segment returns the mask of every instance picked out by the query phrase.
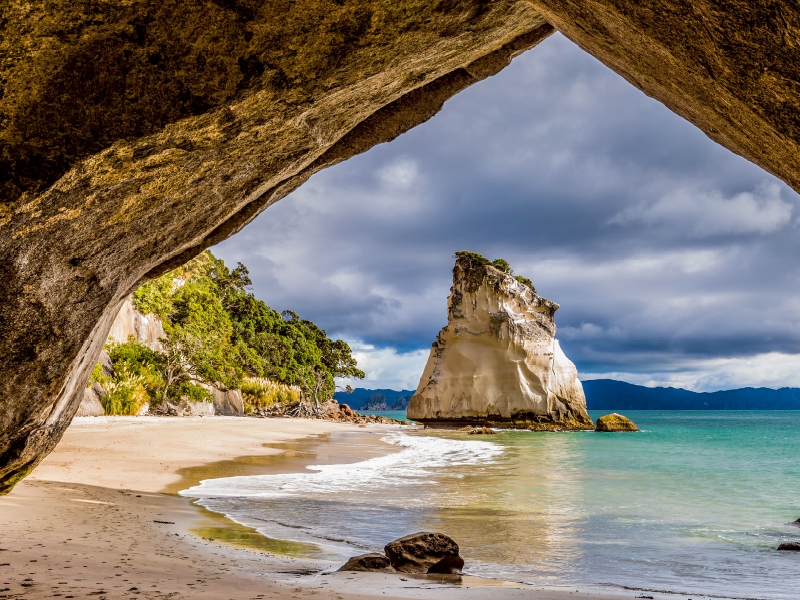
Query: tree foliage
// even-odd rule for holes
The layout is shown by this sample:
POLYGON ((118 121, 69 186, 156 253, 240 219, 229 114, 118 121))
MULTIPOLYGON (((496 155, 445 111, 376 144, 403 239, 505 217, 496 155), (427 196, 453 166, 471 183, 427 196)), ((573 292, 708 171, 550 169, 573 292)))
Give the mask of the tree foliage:
POLYGON ((300 389, 306 398, 319 401, 331 398, 335 389, 334 377, 364 378, 364 373, 358 367, 347 342, 329 339, 325 331, 292 311, 277 312, 247 290, 251 283, 247 268, 240 263, 232 270, 207 250, 182 267, 140 287, 134 295, 134 304, 139 311, 155 313, 162 318, 166 335, 162 341, 164 352, 158 364, 165 383, 160 397, 167 398, 174 386, 203 382, 229 388, 241 388, 244 377, 264 378, 300 389))
POLYGON ((534 294, 536 294, 536 290, 532 282, 529 278, 514 274, 509 262, 506 259, 500 258, 490 261, 479 253, 464 250, 455 252, 456 260, 467 261, 475 265, 479 265, 492 266, 504 273, 513 276, 519 282, 529 287, 534 294))

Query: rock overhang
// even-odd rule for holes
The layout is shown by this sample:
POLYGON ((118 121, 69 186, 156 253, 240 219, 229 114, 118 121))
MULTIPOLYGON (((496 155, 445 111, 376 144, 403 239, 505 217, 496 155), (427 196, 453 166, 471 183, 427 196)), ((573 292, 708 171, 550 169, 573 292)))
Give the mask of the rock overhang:
POLYGON ((800 189, 800 8, 791 3, 770 1, 602 0, 482 0, 326 2, 307 0, 267 3, 256 0, 136 0, 126 3, 62 0, 33 3, 10 0, 0 8, 0 338, 5 359, 0 369, 0 490, 7 490, 53 447, 76 410, 80 393, 119 303, 138 282, 173 267, 233 233, 317 171, 392 138, 432 116, 449 96, 503 68, 514 55, 535 45, 556 28, 635 85, 702 129, 708 136, 800 189))

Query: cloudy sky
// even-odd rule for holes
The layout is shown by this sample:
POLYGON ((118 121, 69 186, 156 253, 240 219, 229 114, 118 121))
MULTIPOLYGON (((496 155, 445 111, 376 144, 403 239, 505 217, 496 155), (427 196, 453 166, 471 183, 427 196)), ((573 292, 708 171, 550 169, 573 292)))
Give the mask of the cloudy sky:
POLYGON ((212 250, 229 263, 244 262, 250 269, 256 295, 278 310, 290 308, 351 343, 367 376, 361 387, 415 389, 435 335, 445 322, 454 251, 466 249, 508 259, 517 273, 530 277, 541 295, 562 304, 557 314, 558 337, 583 378, 609 377, 646 385, 670 385, 703 391, 748 386, 800 386, 800 239, 798 235, 799 196, 782 182, 720 146, 558 34, 517 59, 505 70, 452 98, 437 116, 401 137, 317 175, 295 193, 271 207, 243 232, 212 250))

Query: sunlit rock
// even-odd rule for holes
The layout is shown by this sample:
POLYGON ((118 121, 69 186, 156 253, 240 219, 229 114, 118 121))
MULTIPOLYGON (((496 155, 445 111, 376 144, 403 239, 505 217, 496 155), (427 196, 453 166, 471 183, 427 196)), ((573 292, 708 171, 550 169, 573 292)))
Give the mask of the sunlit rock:
POLYGON ((448 301, 448 325, 442 329, 433 345, 421 380, 408 408, 408 417, 431 426, 458 427, 465 425, 551 430, 594 428, 586 410, 585 396, 574 365, 565 355, 555 337, 556 330, 554 315, 559 305, 540 296, 528 285, 501 271, 470 256, 462 255, 457 259, 453 272, 453 284, 448 301))

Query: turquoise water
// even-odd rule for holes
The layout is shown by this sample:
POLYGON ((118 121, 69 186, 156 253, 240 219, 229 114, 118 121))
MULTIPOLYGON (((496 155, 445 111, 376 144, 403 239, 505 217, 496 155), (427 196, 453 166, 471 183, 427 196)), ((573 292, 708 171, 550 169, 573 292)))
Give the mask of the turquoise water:
POLYGON ((383 416, 388 418, 400 420, 404 421, 408 421, 405 410, 399 411, 374 411, 358 410, 359 414, 370 415, 383 416))
POLYGON ((388 540, 419 530, 443 531, 458 541, 470 574, 549 585, 618 586, 727 597, 784 600, 797 597, 800 584, 800 554, 774 550, 782 541, 800 541, 800 528, 790 523, 800 516, 800 412, 729 412, 627 411, 643 431, 631 434, 502 432, 491 437, 429 431, 393 434, 386 438, 401 450, 388 456, 348 465, 325 465, 303 473, 210 480, 187 492, 210 509, 222 512, 273 537, 314 542, 342 558, 382 547, 388 540))

